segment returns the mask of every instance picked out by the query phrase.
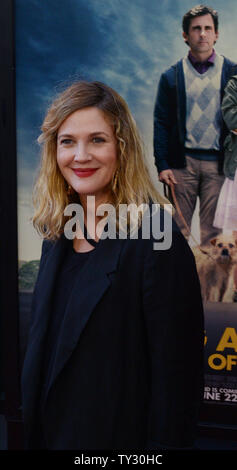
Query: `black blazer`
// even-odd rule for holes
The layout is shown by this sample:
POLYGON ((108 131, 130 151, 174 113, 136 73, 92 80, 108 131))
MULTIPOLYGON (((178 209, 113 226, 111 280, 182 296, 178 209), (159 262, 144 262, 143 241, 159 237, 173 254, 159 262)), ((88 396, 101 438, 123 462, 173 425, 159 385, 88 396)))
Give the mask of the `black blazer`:
MULTIPOLYGON (((184 447, 193 445, 198 407, 202 391, 203 333, 203 313, 199 282, 192 252, 179 230, 174 227, 172 247, 164 251, 153 251, 153 240, 114 240, 110 239, 100 240, 84 267, 83 280, 75 283, 69 303, 52 374, 43 405, 43 428, 47 449, 151 449, 159 446, 184 447)), ((22 376, 22 400, 27 448, 38 448, 35 436, 37 410, 39 406, 40 372, 44 349, 44 343, 50 311, 50 305, 57 269, 69 241, 63 234, 57 242, 44 241, 39 272, 33 296, 31 325, 22 376)))

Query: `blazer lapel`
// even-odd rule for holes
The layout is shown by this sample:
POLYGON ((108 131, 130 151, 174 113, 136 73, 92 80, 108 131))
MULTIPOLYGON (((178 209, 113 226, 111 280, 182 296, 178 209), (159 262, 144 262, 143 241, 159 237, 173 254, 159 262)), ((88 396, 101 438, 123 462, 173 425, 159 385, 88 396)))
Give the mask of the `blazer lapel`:
POLYGON ((117 240, 107 239, 105 240, 100 240, 96 249, 92 252, 90 257, 74 286, 72 292, 65 314, 60 335, 52 374, 46 392, 45 399, 54 381, 69 359, 79 340, 80 336, 88 321, 94 309, 110 285, 109 273, 116 271, 117 266, 122 244, 122 240, 117 240))
MULTIPOLYGON (((33 316, 31 321, 33 329, 37 329, 37 333, 40 338, 44 335, 47 328, 50 310, 50 306, 51 298, 57 273, 67 247, 67 240, 63 235, 49 250, 46 256, 45 262, 43 264, 40 268, 32 300, 32 312, 33 316)), ((34 339, 32 335, 29 337, 34 339)))
POLYGON ((24 412, 26 421, 31 421, 34 405, 37 399, 38 387, 40 380, 41 363, 44 350, 44 340, 46 333, 49 319, 51 298, 58 269, 67 245, 65 237, 61 237, 49 250, 45 255, 46 258, 40 267, 39 272, 32 299, 32 314, 30 332, 29 337, 22 375, 22 399, 24 403, 24 412))

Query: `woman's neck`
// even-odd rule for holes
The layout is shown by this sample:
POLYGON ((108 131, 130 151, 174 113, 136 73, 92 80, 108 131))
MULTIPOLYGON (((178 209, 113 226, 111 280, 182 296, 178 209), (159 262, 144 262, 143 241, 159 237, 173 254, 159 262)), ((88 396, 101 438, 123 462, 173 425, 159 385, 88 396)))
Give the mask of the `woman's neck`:
MULTIPOLYGON (((108 203, 109 199, 109 194, 104 194, 99 197, 92 195, 80 195, 80 201, 83 208, 84 216, 84 222, 87 228, 87 230, 90 236, 97 241, 99 238, 103 230, 101 224, 100 225, 100 229, 98 234, 96 228, 98 224, 103 218, 103 216, 98 216, 97 211, 98 207, 102 204, 108 203)), ((104 224, 105 226, 106 219, 104 224)))

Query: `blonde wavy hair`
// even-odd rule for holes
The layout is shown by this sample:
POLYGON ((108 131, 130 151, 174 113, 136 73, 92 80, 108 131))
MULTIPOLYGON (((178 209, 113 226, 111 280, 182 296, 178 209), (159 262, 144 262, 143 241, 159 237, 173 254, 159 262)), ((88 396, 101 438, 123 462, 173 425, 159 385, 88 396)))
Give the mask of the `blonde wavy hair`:
POLYGON ((42 132, 38 139, 42 147, 41 163, 33 190, 33 202, 35 210, 32 220, 34 227, 43 238, 52 239, 59 238, 69 217, 64 216, 64 210, 67 205, 73 202, 79 202, 79 195, 75 192, 69 195, 68 184, 60 172, 57 162, 57 136, 59 128, 66 118, 74 112, 87 107, 95 107, 101 110, 112 124, 117 141, 117 152, 116 187, 115 180, 111 181, 111 198, 110 203, 114 205, 117 215, 120 204, 135 204, 139 207, 141 204, 154 202, 163 205, 168 202, 156 189, 151 180, 145 160, 143 145, 134 120, 125 101, 115 90, 100 82, 79 81, 74 83, 57 96, 48 110, 41 128, 42 132))

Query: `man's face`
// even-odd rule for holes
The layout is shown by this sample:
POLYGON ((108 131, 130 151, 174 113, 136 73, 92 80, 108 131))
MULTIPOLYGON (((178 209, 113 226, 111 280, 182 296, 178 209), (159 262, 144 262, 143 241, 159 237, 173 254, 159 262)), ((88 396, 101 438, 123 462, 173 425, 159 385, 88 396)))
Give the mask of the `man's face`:
POLYGON ((188 35, 183 31, 183 36, 190 46, 191 52, 195 55, 203 54, 207 56, 211 55, 214 43, 215 43, 218 37, 218 32, 215 31, 214 23, 211 14, 206 14, 208 15, 198 16, 192 19, 190 23, 188 35))

